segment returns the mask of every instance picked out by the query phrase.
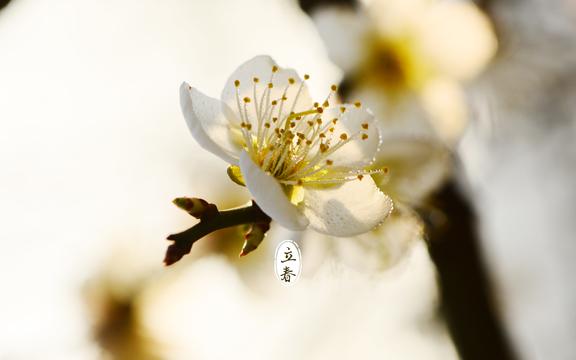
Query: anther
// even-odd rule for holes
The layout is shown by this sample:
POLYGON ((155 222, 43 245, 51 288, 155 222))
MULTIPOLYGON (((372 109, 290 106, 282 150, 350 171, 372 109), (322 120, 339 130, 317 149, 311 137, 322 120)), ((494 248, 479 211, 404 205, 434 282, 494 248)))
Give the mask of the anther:
POLYGON ((348 137, 346 133, 342 133, 340 136, 340 139, 343 140, 347 140, 348 137))
POLYGON ((251 99, 248 97, 244 97, 243 101, 246 103, 250 103, 251 99))
POLYGON ((278 69, 278 66, 274 65, 272 68, 272 72, 274 73, 278 71, 279 67, 278 69))
POLYGON ((361 106, 361 102, 359 101, 358 101, 354 103, 354 106, 358 108, 362 107, 361 106))
POLYGON ((289 84, 294 84, 295 83, 295 79, 293 78, 289 78, 288 80, 289 84))
POLYGON ((333 161, 329 159, 326 160, 326 165, 330 166, 333 165, 333 161))
POLYGON ((365 140, 368 139, 368 135, 366 134, 362 134, 361 138, 363 139, 361 140, 365 140))
POLYGON ((331 90, 335 92, 336 92, 338 88, 337 85, 333 84, 332 86, 331 84, 331 90))
POLYGON ((324 109, 321 107, 317 107, 316 110, 318 113, 323 113, 324 109))
POLYGON ((365 175, 360 174, 357 176, 358 180, 362 180, 364 176, 365 175))
POLYGON ((307 74, 304 74, 304 79, 307 80, 311 77, 307 74))
POLYGON ((302 186, 303 182, 301 179, 298 179, 297 184, 298 186, 302 186))
POLYGON ((323 143, 321 143, 319 147, 321 153, 322 153, 326 152, 329 148, 329 146, 323 143))
POLYGON ((263 125, 267 128, 270 128, 271 126, 272 125, 268 122, 267 122, 263 125))
POLYGON ((337 120, 339 119, 335 118, 333 120, 332 118, 332 123, 335 124, 339 121, 337 120))
POLYGON ((362 123, 361 125, 363 129, 368 129, 369 125, 368 123, 362 123))
POLYGON ((320 138, 324 138, 327 136, 323 133, 320 133, 319 136, 320 138))
POLYGON ((320 105, 319 104, 318 102, 314 102, 313 107, 316 108, 320 105))
POLYGON ((346 110, 346 107, 340 107, 341 114, 342 112, 343 114, 346 110))
POLYGON ((321 105, 325 108, 329 107, 329 103, 327 100, 321 105))
POLYGON ((277 105, 277 101, 275 100, 274 100, 270 103, 274 106, 277 105))
POLYGON ((239 80, 235 80, 234 83, 235 87, 239 87, 240 85, 240 81, 239 80))
POLYGON ((254 77, 253 80, 254 83, 258 83, 259 82, 259 78, 258 77, 254 77))
POLYGON ((278 118, 277 117, 273 117, 272 120, 274 123, 277 122, 278 118))

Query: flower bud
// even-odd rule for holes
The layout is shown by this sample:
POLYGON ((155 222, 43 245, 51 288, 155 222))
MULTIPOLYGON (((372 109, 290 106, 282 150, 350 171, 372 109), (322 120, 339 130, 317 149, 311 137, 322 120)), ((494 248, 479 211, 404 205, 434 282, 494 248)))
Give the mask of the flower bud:
POLYGON ((248 254, 256 249, 260 244, 263 240, 267 231, 269 230, 270 226, 270 221, 265 223, 258 223, 252 224, 248 231, 245 235, 245 241, 241 252, 238 256, 242 257, 248 254))
POLYGON ((194 217, 198 219, 204 219, 218 214, 217 206, 202 199, 198 198, 179 197, 173 200, 173 203, 179 208, 187 212, 194 217))

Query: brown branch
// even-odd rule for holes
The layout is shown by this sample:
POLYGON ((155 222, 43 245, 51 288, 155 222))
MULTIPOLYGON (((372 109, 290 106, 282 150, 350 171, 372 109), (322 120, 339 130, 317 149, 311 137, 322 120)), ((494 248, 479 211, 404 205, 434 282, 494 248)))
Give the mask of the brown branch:
POLYGON ((332 7, 336 6, 341 7, 349 7, 354 8, 359 5, 357 0, 298 0, 299 5, 303 11, 310 15, 319 8, 326 7, 332 7))
POLYGON ((170 235, 166 238, 174 242, 168 248, 165 255, 164 262, 167 266, 179 261, 182 257, 190 252, 194 243, 205 236, 217 230, 244 224, 269 223, 272 219, 261 210, 255 202, 251 206, 230 210, 214 212, 212 216, 202 217, 200 222, 192 227, 182 232, 170 235))
MULTIPOLYGON (((469 202, 459 191, 453 182, 449 182, 438 192, 433 200, 442 214, 443 221, 439 222, 427 221, 427 231, 429 252, 437 270, 440 294, 440 310, 445 319, 459 355, 464 360, 484 360, 488 359, 509 360, 516 358, 506 334, 499 321, 492 296, 492 291, 482 256, 476 221, 477 216, 469 202)), ((423 217, 430 221, 430 217, 423 217)))

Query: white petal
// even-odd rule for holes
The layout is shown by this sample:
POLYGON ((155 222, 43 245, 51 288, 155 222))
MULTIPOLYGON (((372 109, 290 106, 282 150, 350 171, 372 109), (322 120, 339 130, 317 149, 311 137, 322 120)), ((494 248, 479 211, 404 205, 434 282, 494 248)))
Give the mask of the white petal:
POLYGON ((430 139, 406 138, 384 139, 377 156, 374 166, 388 168, 387 176, 375 175, 374 177, 379 187, 394 198, 409 203, 419 203, 439 186, 440 186, 449 173, 451 164, 449 151, 442 143, 430 139))
POLYGON ((419 22, 423 15, 429 7, 430 0, 385 0, 383 1, 373 1, 369 7, 369 11, 373 18, 381 34, 387 38, 397 38, 410 34, 415 25, 419 22))
POLYGON ((319 232, 340 237, 353 236, 361 234, 371 230, 383 221, 390 213, 393 207, 392 201, 388 196, 381 192, 370 177, 366 177, 361 180, 347 182, 339 186, 330 188, 305 188, 304 201, 304 213, 310 222, 310 227, 319 232))
POLYGON ((370 19, 363 13, 348 9, 336 7, 328 7, 319 10, 313 14, 313 19, 324 42, 330 59, 345 72, 350 72, 360 65, 366 49, 365 47, 366 37, 370 30, 370 19))
POLYGON ((327 136, 332 136, 330 143, 330 147, 336 146, 342 139, 339 137, 345 134, 347 138, 347 143, 326 158, 333 161, 335 167, 343 167, 358 168, 372 163, 375 157, 380 141, 380 133, 374 117, 371 113, 361 108, 357 108, 354 106, 346 105, 346 111, 342 114, 339 107, 324 110, 322 116, 323 122, 328 122, 340 115, 342 115, 334 126, 334 132, 326 131, 327 136))
POLYGON ((395 209, 382 225, 369 232, 350 238, 342 238, 334 239, 334 249, 341 261, 348 264, 358 270, 369 272, 382 271, 390 268, 405 258, 408 253, 422 236, 423 230, 423 225, 419 217, 408 208, 401 210, 397 208, 405 208, 396 203, 395 209))
POLYGON ((308 221, 296 206, 290 202, 287 196, 278 182, 274 177, 266 173, 254 163, 247 152, 243 151, 240 156, 240 168, 247 187, 253 196, 254 200, 267 215, 284 227, 293 230, 302 230, 307 227, 308 221))
POLYGON ((228 79, 222 92, 221 99, 236 115, 240 119, 248 122, 257 127, 259 125, 257 119, 264 117, 266 107, 275 99, 278 103, 271 115, 268 111, 267 120, 274 116, 279 117, 278 113, 283 96, 287 98, 282 106, 282 111, 285 115, 291 111, 297 112, 310 109, 313 103, 311 99, 306 85, 294 70, 279 68, 274 74, 272 70, 274 66, 278 66, 270 56, 260 55, 255 57, 239 66, 228 79), (244 98, 249 98, 250 102, 246 104, 246 113, 244 109, 244 98), (234 85, 236 81, 240 82, 239 88, 234 85), (269 83, 273 84, 272 89, 267 88, 269 83), (294 79, 293 85, 289 83, 289 79, 294 79), (258 82, 253 82, 256 77, 258 82))
POLYGON ((350 98, 361 99, 363 106, 370 109, 375 115, 381 133, 382 141, 389 137, 408 136, 425 136, 430 137, 436 135, 436 132, 430 123, 426 110, 423 106, 420 97, 414 94, 407 94, 394 98, 389 96, 379 88, 363 88, 352 93, 350 98))
POLYGON ((428 11, 421 18, 416 29, 420 50, 425 58, 441 72, 459 79, 467 79, 473 77, 480 72, 494 54, 497 46, 497 42, 488 20, 474 4, 468 2, 450 1, 440 1, 429 7, 428 11))
POLYGON ((467 123, 467 109, 465 96, 463 91, 457 82, 446 78, 437 78, 427 82, 421 93, 421 98, 426 110, 429 114, 429 118, 439 136, 449 144, 455 144, 461 138, 467 123))
POLYGON ((229 163, 234 164, 238 164, 238 155, 241 149, 237 143, 232 140, 230 129, 230 122, 224 115, 222 109, 225 105, 218 100, 207 96, 194 88, 190 87, 187 83, 183 83, 180 87, 180 104, 189 129, 195 139, 201 146, 229 163))

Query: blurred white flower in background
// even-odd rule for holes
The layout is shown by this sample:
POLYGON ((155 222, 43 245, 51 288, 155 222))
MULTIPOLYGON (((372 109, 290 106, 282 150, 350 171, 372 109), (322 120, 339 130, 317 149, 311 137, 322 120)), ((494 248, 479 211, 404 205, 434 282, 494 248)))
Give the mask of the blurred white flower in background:
POLYGON ((433 0, 376 0, 358 10, 336 7, 318 9, 313 17, 332 60, 348 74, 354 84, 354 96, 365 98, 378 116, 386 114, 387 121, 396 121, 400 127, 414 131, 425 135, 422 119, 428 118, 433 126, 427 132, 435 132, 451 145, 458 139, 464 129, 467 115, 465 102, 460 82, 471 79, 480 72, 495 52, 496 41, 487 18, 470 2, 433 0))

